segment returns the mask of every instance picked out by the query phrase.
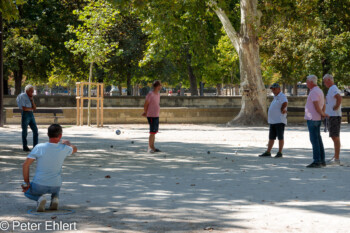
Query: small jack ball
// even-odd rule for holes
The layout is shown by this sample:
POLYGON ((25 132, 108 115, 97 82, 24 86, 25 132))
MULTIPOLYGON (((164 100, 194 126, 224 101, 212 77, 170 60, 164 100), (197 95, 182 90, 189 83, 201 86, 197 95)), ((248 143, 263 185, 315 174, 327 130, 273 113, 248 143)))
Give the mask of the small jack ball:
POLYGON ((121 134, 121 131, 120 130, 116 130, 116 134, 119 135, 121 134))
POLYGON ((207 151, 208 154, 210 154, 210 151, 207 151))
POLYGON ((134 144, 134 141, 131 141, 132 144, 134 144))
POLYGON ((113 148, 113 145, 109 146, 112 148, 113 148))

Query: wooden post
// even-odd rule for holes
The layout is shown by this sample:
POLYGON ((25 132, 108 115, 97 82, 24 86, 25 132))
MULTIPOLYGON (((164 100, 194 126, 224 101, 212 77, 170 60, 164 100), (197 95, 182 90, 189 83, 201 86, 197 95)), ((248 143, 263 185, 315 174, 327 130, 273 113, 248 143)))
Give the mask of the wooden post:
POLYGON ((84 125, 83 124, 83 121, 84 107, 83 99, 84 95, 84 91, 83 89, 84 85, 82 84, 80 84, 80 90, 81 88, 80 95, 81 93, 80 104, 80 109, 81 107, 80 114, 80 126, 84 125))
POLYGON ((102 127, 103 125, 103 109, 104 89, 104 84, 102 83, 79 82, 78 82, 76 83, 77 93, 76 97, 77 101, 77 125, 81 125, 80 126, 84 125, 83 119, 84 113, 84 100, 89 100, 91 103, 91 100, 95 100, 97 101, 96 106, 96 123, 97 127, 102 127), (96 86, 97 91, 96 93, 96 97, 89 96, 85 97, 84 94, 84 87, 85 85, 94 86, 96 86))
POLYGON ((98 84, 97 87, 96 98, 97 96, 96 107, 96 124, 98 128, 99 126, 99 117, 100 105, 99 107, 100 103, 99 97, 100 93, 100 89, 99 91, 100 87, 100 84, 98 84))
POLYGON ((103 127, 103 106, 104 92, 104 85, 102 82, 101 87, 102 90, 101 91, 102 96, 101 97, 101 127, 103 127))
POLYGON ((79 103, 80 99, 79 101, 78 96, 80 96, 79 89, 80 91, 79 84, 76 84, 76 102, 77 106, 76 113, 76 123, 77 127, 79 125, 79 121, 80 109, 79 103))

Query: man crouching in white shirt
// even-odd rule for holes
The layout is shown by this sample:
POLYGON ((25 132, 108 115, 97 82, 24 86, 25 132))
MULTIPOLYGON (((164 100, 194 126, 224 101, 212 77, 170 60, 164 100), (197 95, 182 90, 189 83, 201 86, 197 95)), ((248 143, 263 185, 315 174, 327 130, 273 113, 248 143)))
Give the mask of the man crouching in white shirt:
POLYGON ((68 141, 64 140, 60 143, 62 136, 62 127, 57 124, 52 124, 48 129, 49 142, 36 145, 35 147, 27 157, 26 161, 23 164, 23 175, 24 181, 22 185, 23 192, 26 197, 37 202, 37 212, 45 212, 46 199, 45 194, 51 194, 51 199, 50 210, 57 210, 58 208, 59 193, 62 183, 61 176, 62 166, 66 157, 77 152, 77 147, 73 145, 68 141), (35 160, 37 160, 36 173, 31 183, 29 180, 29 176, 30 166, 35 160))
POLYGON ((279 150, 274 158, 280 158, 283 156, 282 152, 284 144, 284 130, 287 123, 287 108, 288 102, 287 98, 281 91, 279 83, 274 83, 270 88, 274 94, 274 98, 269 108, 268 113, 268 122, 270 126, 269 131, 269 139, 267 151, 258 156, 261 157, 271 157, 271 150, 275 141, 277 137, 279 141, 279 150))

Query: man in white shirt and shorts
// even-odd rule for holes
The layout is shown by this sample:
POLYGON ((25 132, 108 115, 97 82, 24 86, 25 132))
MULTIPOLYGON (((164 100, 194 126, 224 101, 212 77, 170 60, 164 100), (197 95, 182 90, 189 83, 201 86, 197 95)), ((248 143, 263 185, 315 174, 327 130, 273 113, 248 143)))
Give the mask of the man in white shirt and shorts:
POLYGON ((287 108, 288 102, 287 98, 281 90, 279 83, 274 83, 270 88, 274 94, 274 98, 269 108, 268 113, 268 122, 270 126, 269 131, 269 139, 267 151, 258 156, 261 157, 271 157, 271 150, 275 141, 277 137, 279 141, 279 150, 274 158, 280 158, 283 156, 282 152, 284 144, 284 130, 287 123, 287 108))
POLYGON ((341 106, 342 98, 340 94, 340 91, 334 83, 334 79, 332 75, 326 74, 323 78, 324 83, 327 88, 329 88, 326 98, 326 107, 325 111, 328 122, 329 135, 332 139, 334 143, 334 155, 332 159, 327 162, 328 165, 340 165, 340 160, 339 158, 341 145, 340 141, 341 115, 342 117, 341 106))

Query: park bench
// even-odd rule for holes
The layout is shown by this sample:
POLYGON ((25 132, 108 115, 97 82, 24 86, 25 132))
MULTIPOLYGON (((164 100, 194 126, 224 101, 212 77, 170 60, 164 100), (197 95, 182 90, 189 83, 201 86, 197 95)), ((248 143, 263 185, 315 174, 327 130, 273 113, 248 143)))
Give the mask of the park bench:
MULTIPOLYGON (((63 110, 61 109, 55 109, 47 108, 49 109, 39 108, 41 109, 37 109, 32 113, 36 114, 34 113, 52 114, 53 114, 52 118, 54 118, 54 123, 58 123, 58 118, 62 118, 65 116, 57 116, 57 114, 63 114, 63 110)), ((14 114, 16 113, 17 114, 22 112, 23 111, 17 108, 14 108, 13 111, 14 114)), ((44 117, 46 118, 50 116, 35 116, 38 117, 44 117)), ((15 115, 13 116, 16 117, 20 117, 20 115, 15 115)))
MULTIPOLYGON (((305 108, 303 107, 288 107, 288 116, 292 117, 301 116, 299 115, 294 113, 300 113, 305 112, 305 108)), ((342 107, 342 117, 347 117, 347 121, 349 125, 350 123, 350 107, 342 107)))

